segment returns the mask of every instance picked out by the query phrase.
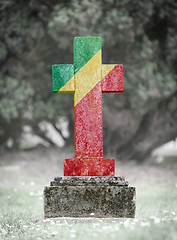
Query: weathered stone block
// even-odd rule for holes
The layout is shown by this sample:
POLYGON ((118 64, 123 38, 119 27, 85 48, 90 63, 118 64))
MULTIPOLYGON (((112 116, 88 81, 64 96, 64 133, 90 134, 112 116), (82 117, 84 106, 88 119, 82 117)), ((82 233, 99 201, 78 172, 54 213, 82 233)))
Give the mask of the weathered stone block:
POLYGON ((106 217, 115 217, 133 218, 135 215, 135 187, 128 187, 128 182, 122 177, 58 177, 51 182, 51 186, 46 186, 44 190, 44 213, 45 217, 106 217))

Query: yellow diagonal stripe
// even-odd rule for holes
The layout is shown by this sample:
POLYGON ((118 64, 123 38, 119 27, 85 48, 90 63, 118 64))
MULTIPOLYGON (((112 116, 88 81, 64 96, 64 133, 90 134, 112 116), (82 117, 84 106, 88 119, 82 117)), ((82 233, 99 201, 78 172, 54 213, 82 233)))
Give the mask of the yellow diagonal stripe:
POLYGON ((86 94, 90 92, 98 82, 102 79, 101 76, 101 50, 99 50, 81 69, 75 74, 75 87, 74 102, 74 106, 76 106, 86 95, 86 94))
POLYGON ((63 92, 74 92, 75 88, 74 87, 74 76, 58 91, 58 93, 63 92))
POLYGON ((65 92, 75 92, 74 99, 74 106, 76 106, 80 101, 80 100, 86 96, 86 94, 90 92, 100 80, 104 78, 116 65, 108 64, 101 64, 101 50, 99 50, 80 70, 58 91, 58 93, 65 92))
POLYGON ((107 64, 103 64, 102 67, 102 78, 103 78, 117 65, 110 65, 112 64, 105 65, 107 64))

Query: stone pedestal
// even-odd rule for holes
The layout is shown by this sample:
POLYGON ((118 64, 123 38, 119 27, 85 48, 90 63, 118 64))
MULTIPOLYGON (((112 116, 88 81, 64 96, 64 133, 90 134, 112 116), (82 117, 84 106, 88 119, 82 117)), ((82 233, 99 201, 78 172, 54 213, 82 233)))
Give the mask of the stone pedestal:
POLYGON ((55 177, 50 186, 46 186, 44 190, 44 213, 45 217, 49 218, 58 217, 87 217, 118 218, 133 218, 135 215, 135 187, 128 187, 128 182, 122 177, 68 177, 55 177))

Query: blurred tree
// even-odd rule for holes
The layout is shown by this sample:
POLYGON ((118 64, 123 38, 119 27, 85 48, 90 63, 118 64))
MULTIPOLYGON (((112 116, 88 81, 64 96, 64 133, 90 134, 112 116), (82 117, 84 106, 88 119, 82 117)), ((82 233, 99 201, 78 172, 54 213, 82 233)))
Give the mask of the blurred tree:
POLYGON ((20 136, 22 132, 22 125, 29 124, 37 134, 49 140, 39 127, 39 122, 43 120, 49 121, 62 134, 56 123, 58 118, 64 116, 68 118, 71 136, 67 144, 73 141, 73 94, 51 94, 51 63, 72 63, 73 41, 73 36, 90 36, 97 35, 103 38, 103 63, 122 63, 124 67, 124 94, 104 94, 103 98, 104 104, 104 149, 106 154, 117 155, 119 159, 133 159, 142 160, 149 155, 152 149, 172 139, 177 137, 177 71, 176 67, 177 59, 177 37, 176 33, 177 19, 177 4, 175 0, 132 1, 128 0, 121 1, 111 0, 75 0, 71 1, 43 0, 13 0, 9 1, 1 1, 0 6, 0 62, 1 66, 0 79, 0 143, 5 146, 9 137, 13 139, 14 147, 18 146, 20 136))

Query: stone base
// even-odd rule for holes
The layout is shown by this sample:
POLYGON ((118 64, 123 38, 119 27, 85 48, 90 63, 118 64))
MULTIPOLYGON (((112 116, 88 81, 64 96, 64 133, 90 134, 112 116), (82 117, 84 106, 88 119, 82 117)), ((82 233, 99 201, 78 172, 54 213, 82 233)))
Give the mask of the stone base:
POLYGON ((128 182, 122 177, 57 177, 52 181, 50 186, 46 186, 44 190, 44 213, 45 217, 49 218, 60 217, 82 217, 123 218, 133 218, 135 215, 135 187, 128 187, 128 182))

